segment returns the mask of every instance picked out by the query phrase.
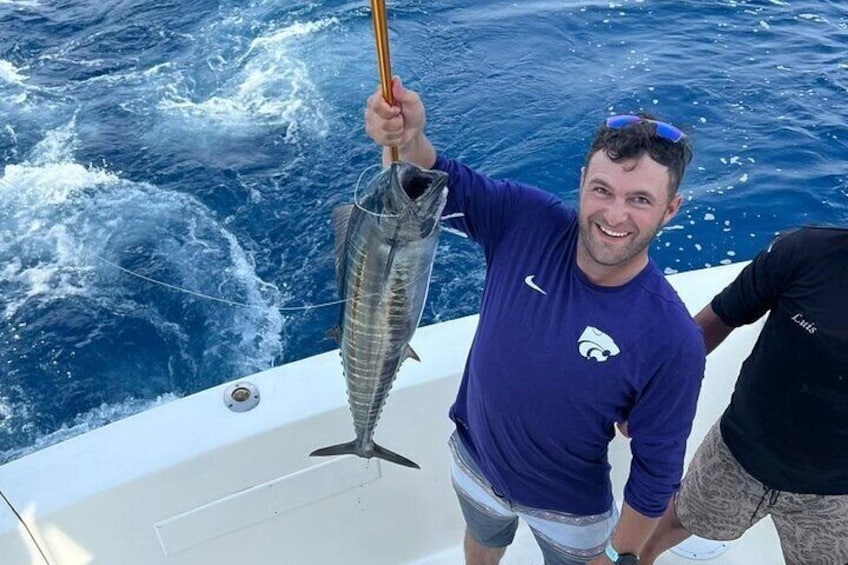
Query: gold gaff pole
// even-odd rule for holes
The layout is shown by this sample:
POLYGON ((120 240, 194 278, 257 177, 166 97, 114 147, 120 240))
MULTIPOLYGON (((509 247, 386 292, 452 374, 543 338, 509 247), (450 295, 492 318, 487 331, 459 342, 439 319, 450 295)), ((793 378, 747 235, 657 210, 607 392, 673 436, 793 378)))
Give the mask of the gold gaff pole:
MULTIPOLYGON (((392 78, 385 4, 385 0, 371 0, 371 5, 372 15, 377 51, 382 93, 384 98, 390 105, 393 104, 393 98, 391 86, 391 80, 392 78)), ((390 148, 391 161, 399 161, 398 148, 394 146, 390 148)))

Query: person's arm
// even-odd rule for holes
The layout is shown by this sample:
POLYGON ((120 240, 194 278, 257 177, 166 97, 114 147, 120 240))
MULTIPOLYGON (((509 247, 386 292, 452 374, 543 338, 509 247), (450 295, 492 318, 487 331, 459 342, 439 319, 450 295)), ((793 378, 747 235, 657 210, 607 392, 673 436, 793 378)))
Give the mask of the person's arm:
POLYGON ((707 304, 694 318, 695 322, 702 330, 707 353, 711 353, 717 346, 721 344, 724 340, 735 328, 724 323, 720 317, 714 311, 711 304, 707 304))
POLYGON ((414 91, 405 89, 398 77, 393 77, 392 84, 393 105, 388 104, 383 97, 381 89, 377 89, 368 99, 365 114, 366 131, 373 140, 384 147, 383 154, 383 165, 391 164, 390 147, 398 147, 400 159, 427 169, 432 168, 436 161, 436 151, 423 132, 426 123, 424 106, 418 94, 414 91))
MULTIPOLYGON (((611 545, 619 554, 628 553, 639 555, 645 543, 658 524, 660 517, 653 518, 642 515, 625 502, 622 507, 622 512, 610 541, 611 545)), ((610 565, 610 561, 604 554, 591 561, 589 565, 610 565)))
MULTIPOLYGON (((436 161, 436 152, 432 145, 423 133, 414 138, 406 145, 399 147, 399 158, 404 161, 415 164, 426 169, 432 169, 436 161)), ((382 161, 384 166, 391 164, 391 152, 390 147, 384 145, 382 161)))
MULTIPOLYGON (((711 353, 735 328, 724 323, 720 317, 714 311, 711 304, 707 304, 699 313, 694 316, 695 323, 701 328, 703 334, 706 351, 707 354, 711 353)), ((628 422, 616 422, 616 426, 620 433, 625 437, 630 438, 628 422)))
MULTIPOLYGON (((706 352, 701 334, 689 320, 679 315, 673 327, 675 335, 683 338, 676 352, 666 355, 651 372, 651 376, 636 394, 636 401, 629 414, 629 431, 632 437, 630 445, 632 456, 629 476, 624 491, 624 506, 619 523, 611 539, 612 546, 619 553, 639 553, 661 518, 679 484, 682 475, 686 444, 694 418, 700 386, 704 371, 706 352)), ((607 565, 608 561, 598 561, 592 565, 607 565)), ((668 351, 670 343, 660 351, 668 351)))

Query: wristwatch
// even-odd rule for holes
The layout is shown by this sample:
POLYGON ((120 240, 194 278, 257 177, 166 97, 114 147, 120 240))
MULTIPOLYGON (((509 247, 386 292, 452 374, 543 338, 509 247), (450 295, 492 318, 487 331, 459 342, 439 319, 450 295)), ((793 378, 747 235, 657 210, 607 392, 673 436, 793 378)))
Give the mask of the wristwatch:
POLYGON ((613 547, 611 543, 608 543, 605 550, 606 557, 615 565, 639 565, 639 557, 632 553, 623 553, 619 554, 613 547))

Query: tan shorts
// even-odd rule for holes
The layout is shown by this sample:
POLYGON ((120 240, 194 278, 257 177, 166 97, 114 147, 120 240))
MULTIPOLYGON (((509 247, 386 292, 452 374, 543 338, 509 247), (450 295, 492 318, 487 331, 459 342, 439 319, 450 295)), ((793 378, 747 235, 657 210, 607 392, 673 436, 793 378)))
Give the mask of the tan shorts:
POLYGON ((787 565, 845 565, 848 561, 848 495, 830 496, 789 493, 768 488, 746 472, 729 450, 721 436, 717 422, 709 432, 695 454, 674 500, 676 514, 682 525, 693 534, 712 540, 735 540, 766 515, 770 515, 775 525, 787 565))

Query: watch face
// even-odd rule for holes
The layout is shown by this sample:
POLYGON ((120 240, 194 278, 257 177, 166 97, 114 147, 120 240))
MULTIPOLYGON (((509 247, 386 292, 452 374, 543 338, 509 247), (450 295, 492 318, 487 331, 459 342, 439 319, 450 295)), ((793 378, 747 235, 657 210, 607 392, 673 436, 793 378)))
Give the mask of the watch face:
POLYGON ((616 565, 639 565, 638 557, 633 554, 619 554, 619 559, 616 561, 616 565))

